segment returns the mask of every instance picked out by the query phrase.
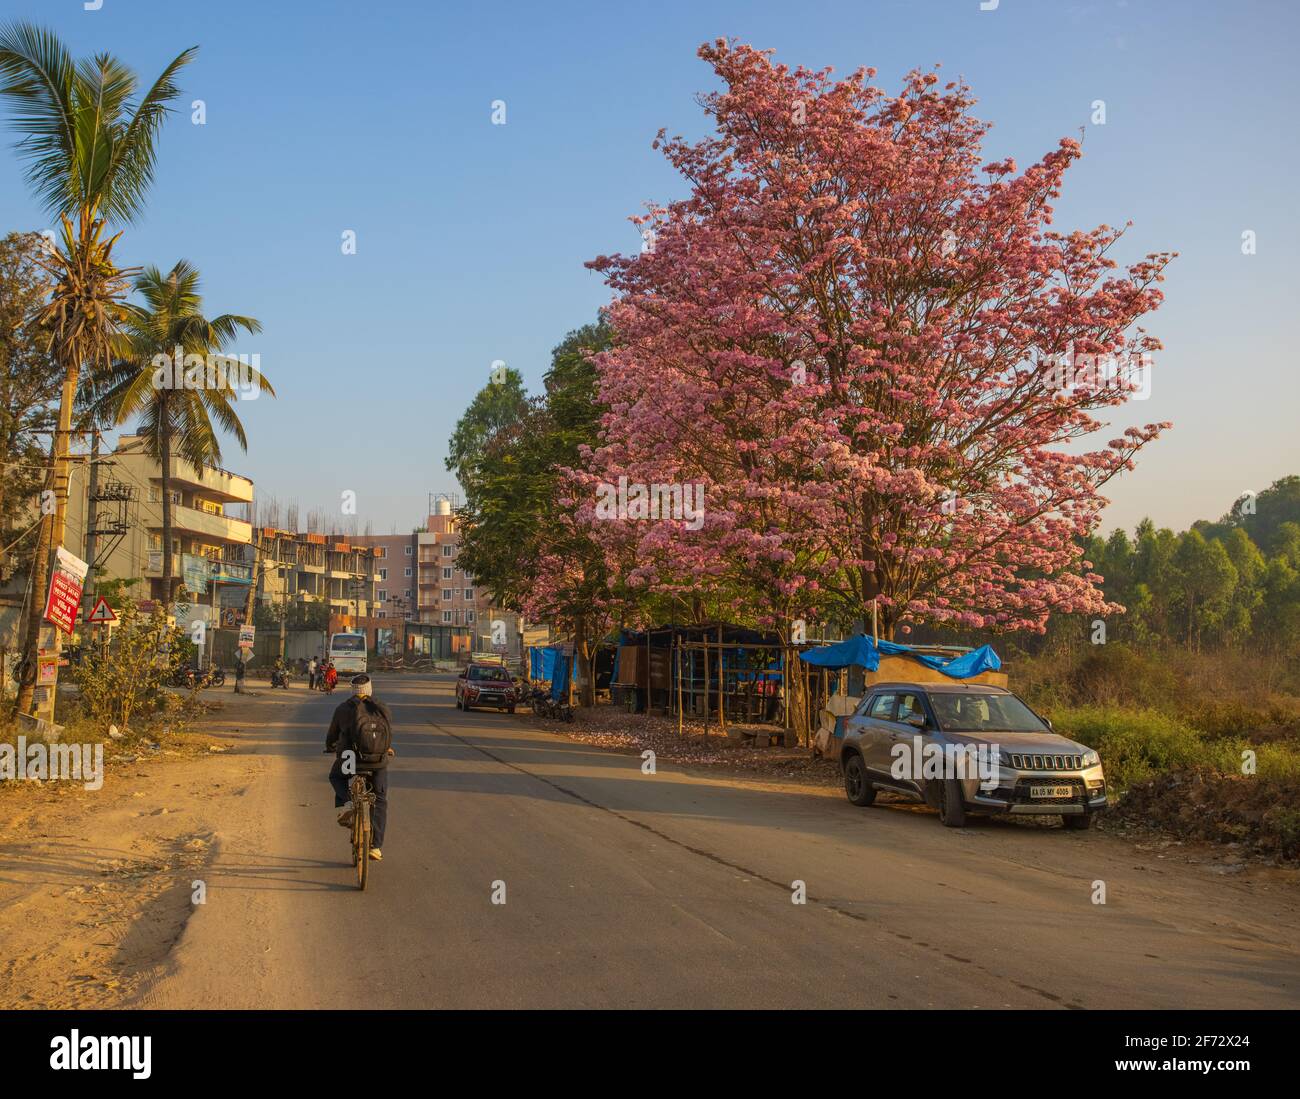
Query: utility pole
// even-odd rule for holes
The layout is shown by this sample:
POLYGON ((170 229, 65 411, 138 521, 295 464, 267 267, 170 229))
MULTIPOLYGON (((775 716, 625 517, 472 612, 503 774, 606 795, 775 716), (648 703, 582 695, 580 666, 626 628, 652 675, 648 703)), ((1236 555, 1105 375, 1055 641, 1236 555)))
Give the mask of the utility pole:
POLYGON ((101 436, 97 421, 92 419, 90 431, 91 435, 91 452, 87 494, 85 544, 86 561, 88 566, 87 578, 83 595, 83 606, 88 609, 92 607, 96 588, 96 571, 95 566, 97 549, 98 517, 99 463, 101 436))
POLYGON ((17 712, 53 722, 57 694, 58 660, 63 644, 59 627, 44 622, 44 607, 52 575, 55 550, 62 545, 66 531, 66 512, 69 484, 69 460, 72 413, 80 372, 80 362, 66 370, 62 384, 58 422, 52 448, 53 513, 43 515, 32 565, 28 617, 23 647, 27 667, 19 687, 17 712), (37 657, 40 648, 47 648, 53 657, 53 675, 49 684, 42 686, 42 698, 36 699, 37 657), (43 633, 49 644, 41 645, 43 633))

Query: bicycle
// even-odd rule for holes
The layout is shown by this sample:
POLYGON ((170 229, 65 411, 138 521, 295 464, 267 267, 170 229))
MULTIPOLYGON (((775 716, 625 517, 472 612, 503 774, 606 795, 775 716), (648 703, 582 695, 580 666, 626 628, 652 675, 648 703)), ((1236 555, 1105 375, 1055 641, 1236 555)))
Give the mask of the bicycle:
POLYGON ((353 776, 349 784, 353 808, 352 833, 352 855, 357 877, 358 888, 364 892, 367 884, 372 834, 372 812, 377 799, 368 773, 362 772, 353 776))
MULTIPOLYGON (((351 831, 352 856, 359 890, 365 891, 367 885, 373 830, 372 817, 377 798, 369 772, 358 772, 349 781, 349 791, 353 813, 351 831)), ((391 747, 387 753, 390 758, 396 754, 391 747)), ((332 749, 325 749, 324 754, 334 754, 332 749)))

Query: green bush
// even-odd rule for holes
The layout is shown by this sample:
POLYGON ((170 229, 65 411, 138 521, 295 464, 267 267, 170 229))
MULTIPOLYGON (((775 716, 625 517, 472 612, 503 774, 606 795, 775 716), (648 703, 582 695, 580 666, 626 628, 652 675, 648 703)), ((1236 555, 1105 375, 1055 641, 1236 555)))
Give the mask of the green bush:
POLYGON ((1154 710, 1095 705, 1054 709, 1050 715, 1057 731, 1099 751, 1110 785, 1121 790, 1161 774, 1177 770, 1207 769, 1222 775, 1242 774, 1243 752, 1250 750, 1256 753, 1256 772, 1260 777, 1283 778, 1300 775, 1300 745, 1285 740, 1253 745, 1247 737, 1208 735, 1180 717, 1154 710))
POLYGON ((107 655, 94 648, 86 654, 76 672, 82 710, 87 718, 105 728, 113 724, 126 734, 134 721, 151 718, 169 705, 168 695, 163 686, 173 673, 185 639, 183 631, 169 625, 160 607, 156 606, 150 615, 142 615, 134 601, 127 599, 123 603, 107 655))

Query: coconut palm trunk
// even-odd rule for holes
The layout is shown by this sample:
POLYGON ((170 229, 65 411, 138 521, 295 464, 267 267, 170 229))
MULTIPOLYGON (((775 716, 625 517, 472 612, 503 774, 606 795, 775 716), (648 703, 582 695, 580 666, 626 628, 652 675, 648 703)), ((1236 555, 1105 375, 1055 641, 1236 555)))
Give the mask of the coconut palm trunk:
POLYGON ((173 523, 171 480, 171 424, 167 390, 162 390, 159 395, 159 441, 162 499, 161 503, 163 555, 162 562, 161 594, 164 607, 170 607, 174 593, 173 556, 173 523))

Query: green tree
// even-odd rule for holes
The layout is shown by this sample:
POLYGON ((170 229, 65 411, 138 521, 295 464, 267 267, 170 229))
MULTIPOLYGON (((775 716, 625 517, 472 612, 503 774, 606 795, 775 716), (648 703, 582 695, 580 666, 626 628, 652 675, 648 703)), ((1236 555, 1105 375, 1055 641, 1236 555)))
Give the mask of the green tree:
POLYGON ((552 364, 544 378, 545 395, 523 405, 512 422, 499 425, 460 478, 467 500, 461 512, 462 546, 459 562, 503 607, 536 607, 554 626, 573 633, 583 688, 580 705, 594 703, 594 679, 590 670, 595 647, 606 627, 611 583, 601 549, 571 522, 561 489, 561 470, 578 466, 582 447, 596 444, 601 410, 597 402, 596 373, 589 356, 610 347, 610 330, 600 321, 570 332, 552 352, 552 364), (563 562, 564 583, 555 584, 553 570, 542 576, 554 562, 563 562))
MULTIPOLYGON (((170 106, 180 93, 175 79, 197 50, 186 50, 173 59, 143 95, 134 72, 107 52, 75 62, 56 35, 29 23, 11 23, 0 29, 0 97, 9 105, 10 125, 18 133, 17 156, 26 163, 26 182, 46 209, 61 222, 61 240, 42 263, 54 284, 41 320, 62 375, 59 420, 51 448, 55 511, 42 519, 32 570, 31 600, 24 645, 28 668, 33 667, 53 547, 63 540, 68 486, 68 458, 73 408, 82 371, 108 368, 126 312, 124 305, 128 279, 112 258, 118 235, 105 237, 106 225, 129 223, 141 213, 154 176, 157 140, 170 106)), ((17 698, 19 712, 31 712, 35 675, 25 674, 17 698)))
POLYGON ((247 438, 234 406, 240 395, 239 383, 246 381, 259 393, 275 394, 270 382, 254 368, 234 362, 223 354, 239 332, 260 333, 261 323, 250 317, 226 313, 210 319, 204 316, 198 270, 182 259, 165 276, 155 267, 145 268, 134 284, 145 305, 132 309, 125 356, 115 361, 96 392, 95 404, 105 422, 121 423, 138 414, 137 432, 145 439, 148 452, 160 462, 162 486, 163 563, 162 586, 165 602, 174 599, 176 579, 172 569, 173 520, 171 490, 171 461, 176 454, 200 468, 222 462, 218 428, 233 435, 242 449, 247 450, 247 438), (230 369, 206 369, 207 361, 230 369), (185 362, 175 363, 177 349, 183 353, 185 362))
POLYGON ((462 487, 468 492, 476 464, 481 458, 485 449, 497 434, 517 424, 526 414, 528 402, 521 375, 517 370, 501 368, 476 396, 470 406, 460 418, 450 440, 446 468, 455 474, 462 487))
POLYGON ((1254 497, 1245 495, 1237 500, 1222 522, 1242 526, 1255 543, 1267 554, 1275 553, 1278 547, 1276 541, 1281 527, 1287 523, 1300 523, 1300 475, 1289 475, 1278 480, 1254 497))
POLYGON ((1243 528, 1233 528, 1220 541, 1236 572, 1236 583, 1231 594, 1224 625, 1224 638, 1228 641, 1237 641, 1250 635, 1253 619, 1263 599, 1260 582, 1266 566, 1266 559, 1243 528))
POLYGON ((26 528, 32 521, 32 503, 46 480, 48 442, 56 424, 55 403, 59 396, 60 372, 37 325, 50 285, 37 259, 45 243, 38 234, 12 233, 0 240, 0 456, 0 549, 13 543, 15 551, 8 555, 14 572, 30 565, 31 541, 12 537, 17 523, 26 528))
POLYGON ((1237 573, 1223 545, 1219 541, 1209 542, 1197 531, 1189 530, 1182 535, 1173 556, 1173 566, 1178 585, 1180 600, 1186 624, 1186 644, 1199 651, 1204 628, 1220 626, 1227 611, 1238 578, 1237 573))

